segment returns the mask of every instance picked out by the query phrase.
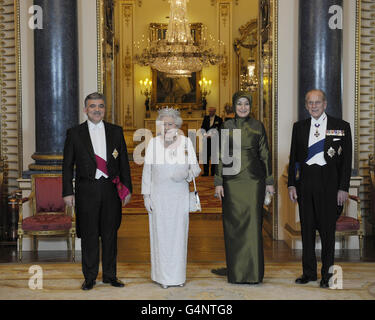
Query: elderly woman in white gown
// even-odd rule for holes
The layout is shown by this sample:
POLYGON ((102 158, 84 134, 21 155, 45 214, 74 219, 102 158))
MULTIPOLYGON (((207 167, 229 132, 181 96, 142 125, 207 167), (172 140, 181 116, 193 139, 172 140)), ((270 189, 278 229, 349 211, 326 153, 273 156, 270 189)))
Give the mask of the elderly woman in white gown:
POLYGON ((158 283, 164 288, 171 286, 183 286, 186 280, 187 247, 189 218, 189 182, 201 172, 191 140, 183 135, 178 129, 183 123, 178 111, 171 108, 164 108, 159 111, 157 126, 162 125, 161 134, 150 140, 146 150, 142 179, 142 193, 144 197, 144 203, 149 215, 149 222, 151 257, 151 279, 158 283))

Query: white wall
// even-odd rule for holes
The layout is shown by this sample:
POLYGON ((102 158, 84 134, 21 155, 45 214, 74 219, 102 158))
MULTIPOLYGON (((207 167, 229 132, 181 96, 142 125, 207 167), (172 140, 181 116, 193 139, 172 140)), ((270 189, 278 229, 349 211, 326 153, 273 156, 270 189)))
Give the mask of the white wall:
POLYGON ((79 50, 79 81, 80 103, 80 122, 87 119, 86 115, 83 112, 84 104, 84 100, 87 95, 98 90, 97 85, 97 36, 96 13, 96 0, 77 0, 78 14, 79 50))
POLYGON ((28 12, 29 8, 33 5, 33 0, 26 0, 22 1, 19 1, 20 5, 20 23, 21 45, 22 90, 22 127, 23 149, 23 170, 28 170, 28 165, 34 162, 31 158, 32 155, 35 151, 35 108, 34 65, 34 41, 33 30, 29 28, 28 23, 30 16, 28 12))
POLYGON ((278 157, 277 161, 278 167, 278 177, 274 177, 278 180, 278 197, 279 201, 278 206, 279 210, 278 223, 278 236, 279 240, 284 240, 284 228, 286 221, 290 218, 289 215, 293 214, 289 209, 289 201, 285 196, 285 188, 287 188, 285 181, 282 176, 289 161, 289 154, 292 129, 292 125, 298 118, 298 36, 298 0, 282 0, 279 6, 279 12, 278 16, 279 20, 278 29, 279 27, 278 50, 278 112, 277 116, 278 126, 278 157))
MULTIPOLYGON (((344 78, 343 87, 343 119, 349 122, 351 126, 353 141, 353 151, 354 149, 354 140, 355 118, 355 69, 356 47, 355 29, 356 25, 356 1, 350 0, 344 0, 344 20, 343 35, 344 33, 343 42, 343 80, 344 78)), ((353 157, 353 164, 354 162, 354 155, 353 157)))

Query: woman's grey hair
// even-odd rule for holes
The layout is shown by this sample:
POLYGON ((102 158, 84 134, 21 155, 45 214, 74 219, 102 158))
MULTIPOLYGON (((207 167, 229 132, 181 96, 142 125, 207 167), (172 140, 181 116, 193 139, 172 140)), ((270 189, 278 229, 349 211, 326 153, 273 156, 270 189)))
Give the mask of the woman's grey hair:
POLYGON ((173 108, 166 107, 159 110, 158 111, 158 116, 156 120, 157 121, 163 121, 161 120, 165 117, 172 117, 174 120, 175 126, 176 124, 177 128, 181 128, 183 121, 180 115, 180 112, 177 110, 173 108))

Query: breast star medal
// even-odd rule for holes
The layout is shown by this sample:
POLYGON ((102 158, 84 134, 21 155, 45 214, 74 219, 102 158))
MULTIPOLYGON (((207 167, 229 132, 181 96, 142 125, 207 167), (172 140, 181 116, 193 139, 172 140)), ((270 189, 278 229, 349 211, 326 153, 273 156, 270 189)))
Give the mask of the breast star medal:
POLYGON ((340 146, 338 150, 338 155, 341 155, 342 151, 342 147, 340 146))
POLYGON ((115 148, 112 154, 115 159, 117 159, 117 158, 119 154, 117 150, 115 148))
POLYGON ((327 152, 328 155, 332 158, 335 154, 336 153, 334 149, 333 149, 331 146, 327 152))

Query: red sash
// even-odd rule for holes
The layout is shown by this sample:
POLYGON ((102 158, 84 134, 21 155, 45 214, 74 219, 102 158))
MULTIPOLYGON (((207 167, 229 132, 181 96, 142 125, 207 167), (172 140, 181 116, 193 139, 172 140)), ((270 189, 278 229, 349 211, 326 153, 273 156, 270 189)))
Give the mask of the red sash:
MULTIPOLYGON (((125 199, 128 194, 130 194, 129 190, 120 180, 119 176, 117 176, 111 181, 116 184, 117 191, 119 196, 122 201, 125 199)), ((98 169, 108 176, 109 176, 107 168, 107 164, 106 161, 102 158, 96 155, 95 156, 97 165, 97 169, 98 169)))
POLYGON ((108 176, 107 164, 106 161, 102 158, 96 155, 95 156, 97 165, 97 169, 101 170, 102 172, 108 176))

